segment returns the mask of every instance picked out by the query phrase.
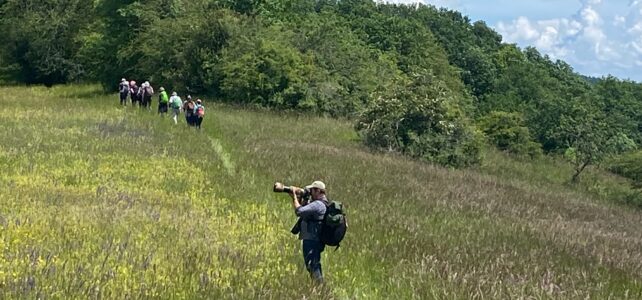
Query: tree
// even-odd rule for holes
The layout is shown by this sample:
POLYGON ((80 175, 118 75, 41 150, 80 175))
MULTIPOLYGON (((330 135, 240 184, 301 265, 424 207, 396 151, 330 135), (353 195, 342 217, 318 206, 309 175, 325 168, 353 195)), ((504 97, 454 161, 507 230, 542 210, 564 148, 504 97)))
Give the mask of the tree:
POLYGON ((254 27, 242 29, 243 35, 237 35, 222 52, 222 62, 219 71, 222 75, 221 90, 226 98, 239 102, 279 108, 310 108, 315 109, 315 102, 310 99, 307 80, 315 68, 309 57, 299 52, 292 44, 292 32, 277 26, 272 26, 261 28, 256 23, 254 27))
POLYGON ((468 123, 456 95, 449 90, 445 84, 429 73, 423 73, 404 79, 377 93, 373 102, 363 113, 357 121, 356 128, 366 144, 374 148, 400 152, 415 157, 446 166, 461 167, 478 164, 480 160, 480 142, 479 137, 468 123))
POLYGON ((81 47, 79 35, 91 22, 94 11, 93 1, 75 0, 6 0, 0 8, 0 42, 3 46, 0 54, 3 58, 5 69, 10 71, 10 76, 19 81, 31 84, 44 84, 48 86, 59 83, 82 79, 86 76, 86 69, 76 58, 78 51, 81 47))
POLYGON ((578 102, 574 108, 571 114, 566 114, 561 117, 559 128, 556 134, 558 139, 564 142, 567 147, 564 156, 571 161, 574 167, 574 172, 571 181, 575 183, 579 181, 581 173, 590 165, 594 165, 602 161, 607 157, 611 155, 631 150, 635 145, 632 141, 625 136, 613 131, 608 125, 602 112, 592 111, 589 104, 578 102))

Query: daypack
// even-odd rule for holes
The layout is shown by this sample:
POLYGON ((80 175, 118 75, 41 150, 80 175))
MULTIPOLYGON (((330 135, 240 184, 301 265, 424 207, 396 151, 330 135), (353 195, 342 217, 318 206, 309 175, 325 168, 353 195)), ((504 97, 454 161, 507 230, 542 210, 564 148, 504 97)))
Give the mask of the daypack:
POLYGON ((120 82, 119 89, 120 93, 128 93, 129 91, 129 84, 124 82, 122 82, 121 84, 120 82))
POLYGON ((171 107, 175 109, 180 109, 181 105, 181 100, 180 98, 176 96, 177 97, 172 96, 174 97, 170 98, 171 103, 171 107))
POLYGON ((347 222, 342 203, 335 201, 327 201, 329 202, 324 202, 326 206, 326 212, 323 219, 321 222, 319 239, 322 243, 329 246, 335 246, 338 250, 340 242, 343 240, 347 230, 347 222))
POLYGON ((197 112, 197 116, 199 117, 203 117, 205 113, 204 112, 204 108, 201 104, 199 107, 198 105, 197 112))

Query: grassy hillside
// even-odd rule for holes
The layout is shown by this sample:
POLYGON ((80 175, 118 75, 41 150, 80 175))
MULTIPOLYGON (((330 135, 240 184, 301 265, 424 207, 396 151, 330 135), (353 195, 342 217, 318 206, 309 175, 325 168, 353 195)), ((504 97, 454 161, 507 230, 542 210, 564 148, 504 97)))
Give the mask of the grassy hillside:
MULTIPOLYGON (((117 97, 99 95, 95 86, 42 88, 0 88, 0 175, 0 298, 150 298, 390 299, 437 298, 460 299, 487 298, 642 298, 642 231, 638 230, 642 214, 635 209, 609 204, 600 191, 570 188, 563 183, 568 167, 556 162, 521 163, 491 151, 480 170, 452 171, 394 156, 368 152, 358 143, 350 122, 273 112, 245 110, 209 103, 203 132, 199 133, 148 112, 117 106, 117 97), (305 275, 298 240, 288 232, 295 219, 286 195, 271 193, 273 180, 302 185, 320 178, 327 183, 330 197, 347 204, 350 229, 339 251, 326 250, 323 259, 327 285, 316 288, 305 275)), ((618 179, 595 173, 588 177, 594 186, 618 186, 618 179)))

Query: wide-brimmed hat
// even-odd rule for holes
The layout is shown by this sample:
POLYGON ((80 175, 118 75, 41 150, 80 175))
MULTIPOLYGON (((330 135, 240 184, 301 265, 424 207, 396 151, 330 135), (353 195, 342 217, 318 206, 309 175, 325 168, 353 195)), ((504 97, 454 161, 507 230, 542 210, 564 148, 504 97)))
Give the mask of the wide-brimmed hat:
POLYGON ((172 96, 177 96, 177 92, 172 92, 172 96))
POLYGON ((160 87, 159 90, 160 91, 165 91, 164 87, 160 87))

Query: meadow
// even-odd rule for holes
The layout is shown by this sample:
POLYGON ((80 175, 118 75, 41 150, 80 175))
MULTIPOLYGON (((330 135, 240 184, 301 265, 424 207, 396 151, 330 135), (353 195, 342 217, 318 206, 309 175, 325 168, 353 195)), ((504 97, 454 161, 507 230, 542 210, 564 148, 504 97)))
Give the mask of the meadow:
POLYGON ((450 170, 395 155, 371 152, 362 146, 350 122, 304 114, 235 107, 206 101, 207 112, 201 133, 139 108, 119 107, 116 95, 103 95, 98 86, 0 87, 0 231, 0 298, 5 299, 361 299, 608 299, 638 299, 642 297, 642 212, 613 200, 614 191, 625 189, 628 181, 594 170, 587 173, 582 186, 568 186, 572 167, 551 158, 525 162, 491 150, 486 152, 484 165, 474 169, 450 170), (274 180, 302 186, 319 178, 327 183, 330 198, 345 203, 350 225, 345 241, 338 250, 328 248, 322 255, 326 284, 319 287, 310 281, 304 269, 298 240, 288 231, 296 220, 287 195, 272 193, 274 180))

